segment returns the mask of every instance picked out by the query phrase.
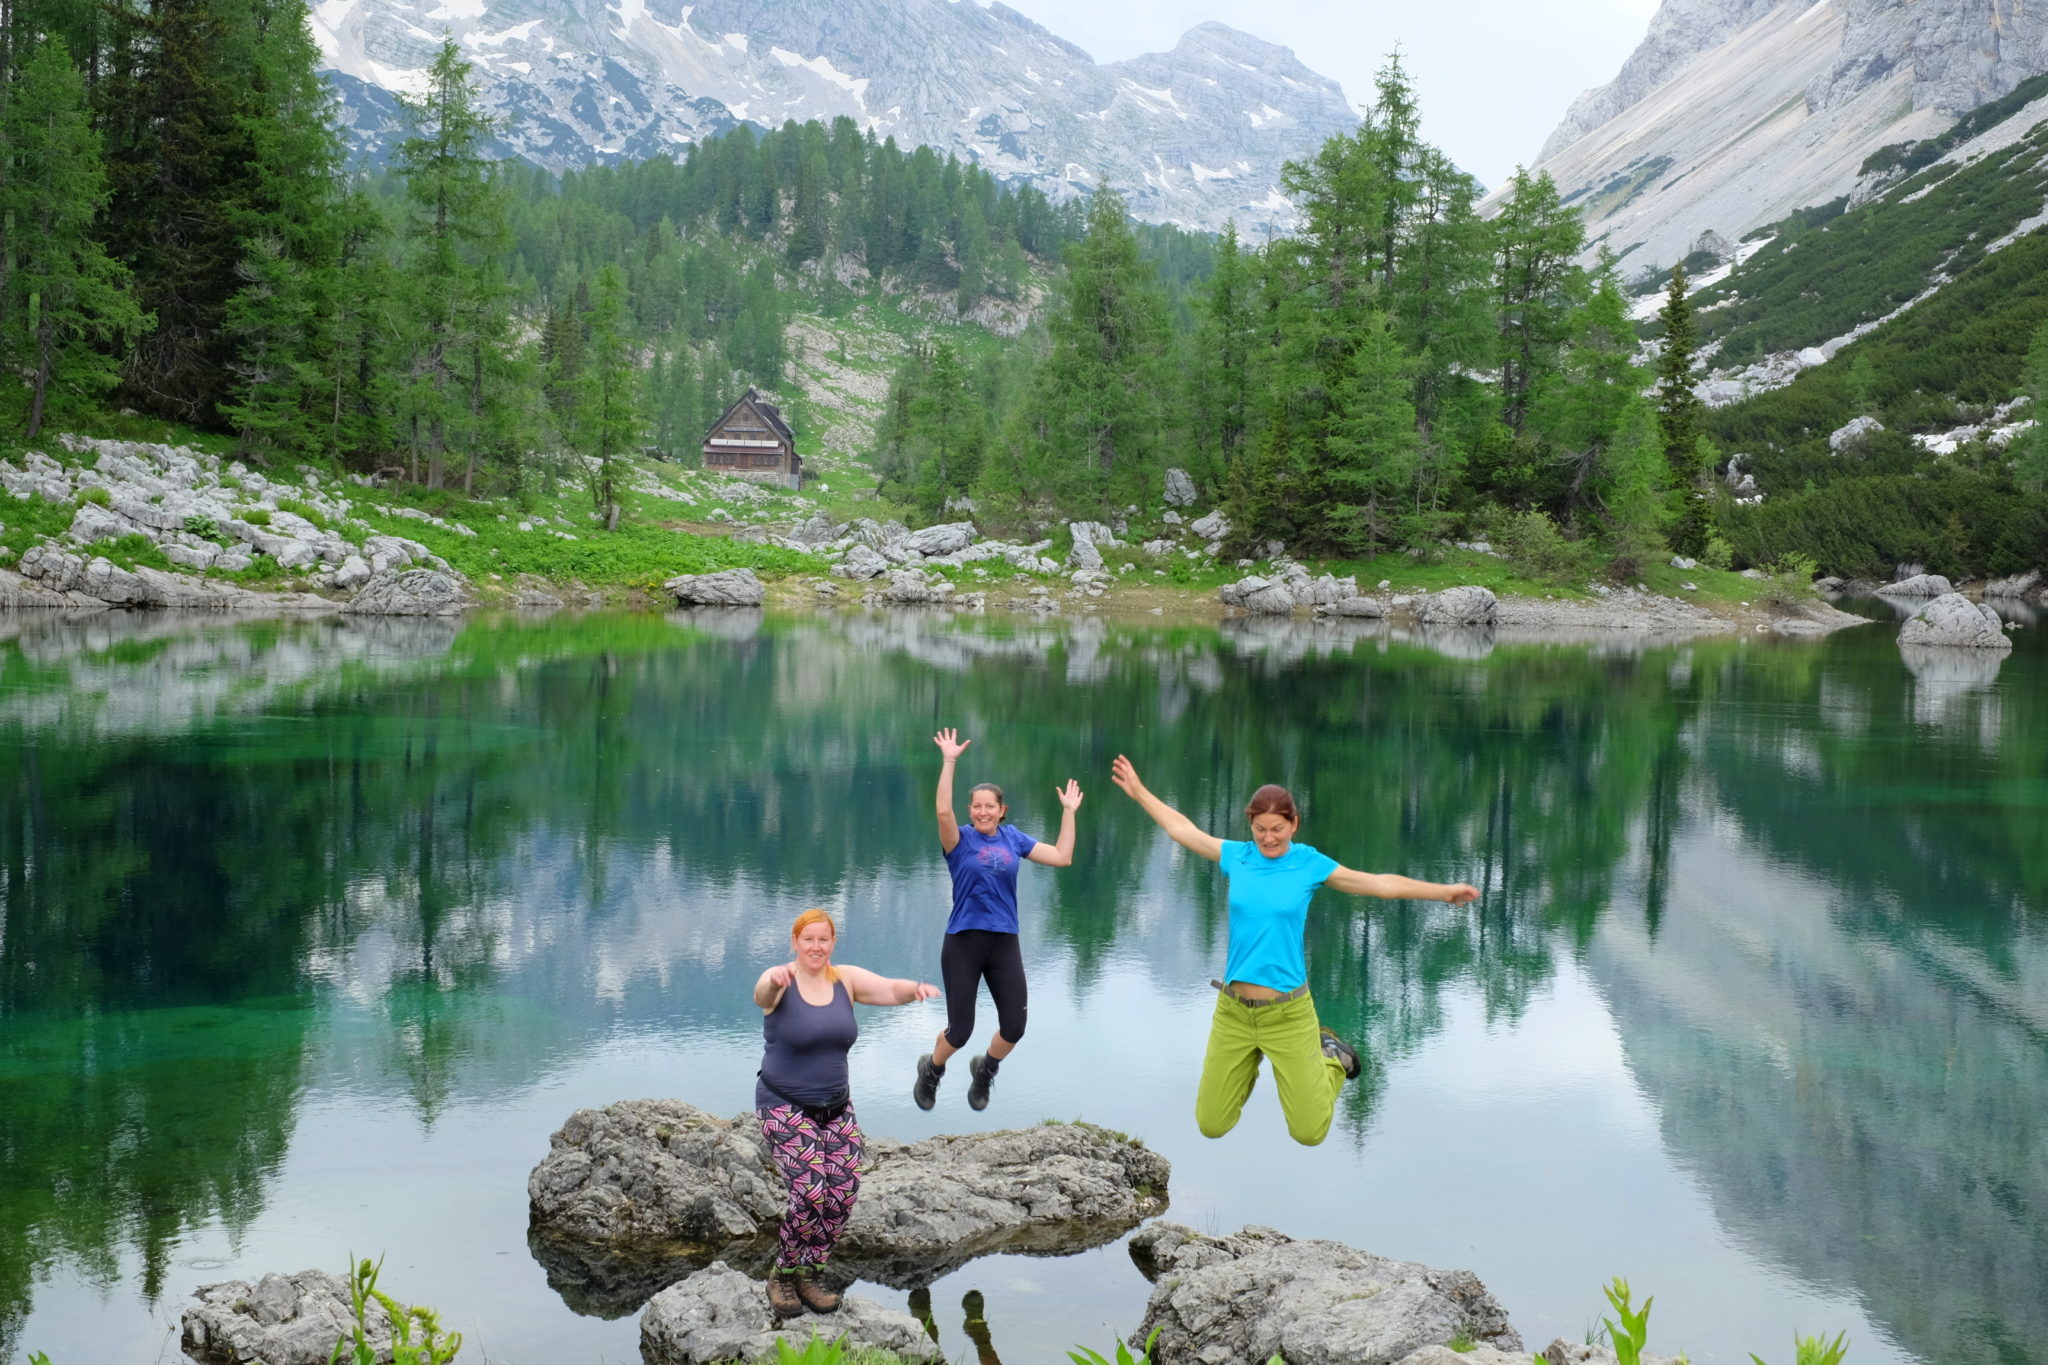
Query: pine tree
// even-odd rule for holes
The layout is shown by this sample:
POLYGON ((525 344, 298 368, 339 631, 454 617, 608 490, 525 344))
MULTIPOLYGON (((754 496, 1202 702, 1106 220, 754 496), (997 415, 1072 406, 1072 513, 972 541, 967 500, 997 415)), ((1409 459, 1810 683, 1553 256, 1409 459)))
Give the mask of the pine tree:
POLYGON ((1697 335, 1689 299, 1686 273, 1682 263, 1673 268, 1660 318, 1664 332, 1657 372, 1656 399, 1672 505, 1671 540, 1678 553, 1695 557, 1703 552, 1710 532, 1710 506, 1702 488, 1703 474, 1699 420, 1703 405, 1693 390, 1691 373, 1697 350, 1697 335))
POLYGON ((1555 379, 1538 395, 1531 417, 1531 427, 1541 435, 1569 475, 1560 513, 1569 526, 1583 506, 1607 502, 1612 492, 1609 449, 1630 427, 1647 381, 1647 374, 1634 363, 1635 333, 1610 258, 1603 256, 1592 295, 1574 312, 1569 324, 1570 343, 1563 353, 1555 379))
POLYGON ((1410 392, 1413 367, 1388 317, 1376 311, 1366 317, 1353 352, 1351 370, 1337 396, 1337 416, 1308 500, 1312 547, 1344 555, 1370 557, 1407 539, 1407 516, 1421 449, 1410 392))
POLYGON ((1200 311, 1193 361, 1186 369, 1191 388, 1184 407, 1195 416, 1192 447, 1201 453, 1195 474, 1220 484, 1248 451, 1256 404, 1252 362, 1257 335, 1253 307, 1256 282, 1253 267, 1247 263, 1233 222, 1226 226, 1200 311))
POLYGON ((1573 261, 1583 242, 1583 229, 1575 212, 1564 206, 1547 172, 1532 176, 1518 167, 1501 211, 1493 221, 1494 286, 1501 420, 1517 437, 1522 433, 1541 387, 1556 367, 1570 317, 1585 292, 1585 274, 1573 261))
POLYGON ((0 220, 15 224, 0 346, 10 368, 29 375, 30 403, 25 435, 32 440, 41 429, 52 389, 96 398, 118 381, 117 363, 98 347, 144 332, 148 322, 130 295, 128 272, 109 257, 90 230, 107 194, 98 138, 87 119, 83 83, 61 38, 43 41, 21 64, 0 117, 0 144, 11 163, 0 186, 0 220))
POLYGON ((597 273, 591 292, 588 362, 581 375, 574 448, 584 459, 594 507, 608 529, 615 528, 621 513, 619 490, 623 461, 637 445, 643 425, 633 343, 630 335, 624 276, 618 265, 609 265, 597 273))
POLYGON ((1663 528, 1669 516, 1663 486, 1666 469, 1660 433, 1650 404, 1639 396, 1632 395, 1602 453, 1605 510, 1611 575, 1620 580, 1634 580, 1664 552, 1663 528))
POLYGON ((915 478, 918 501, 927 515, 941 514, 950 500, 971 488, 978 474, 982 416, 968 387, 958 351, 950 342, 940 341, 933 346, 915 396, 909 404, 910 435, 919 458, 915 478))

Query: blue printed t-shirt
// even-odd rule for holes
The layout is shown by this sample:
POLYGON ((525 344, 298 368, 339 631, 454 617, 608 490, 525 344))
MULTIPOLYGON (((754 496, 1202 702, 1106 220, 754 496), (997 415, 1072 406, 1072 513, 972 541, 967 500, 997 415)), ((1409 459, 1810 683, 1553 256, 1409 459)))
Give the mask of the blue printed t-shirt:
POLYGON ((1012 934, 1019 932, 1016 886, 1018 864, 1039 842, 1008 824, 1000 824, 993 836, 984 836, 971 826, 959 826, 959 840, 946 858, 953 885, 953 907, 946 929, 947 934, 979 929, 1012 934))
POLYGON ((1307 908, 1313 894, 1340 865, 1311 846, 1294 841, 1280 858, 1267 858, 1250 841, 1221 841, 1219 867, 1228 879, 1228 958, 1223 980, 1251 983, 1285 993, 1306 983, 1304 944, 1307 908))

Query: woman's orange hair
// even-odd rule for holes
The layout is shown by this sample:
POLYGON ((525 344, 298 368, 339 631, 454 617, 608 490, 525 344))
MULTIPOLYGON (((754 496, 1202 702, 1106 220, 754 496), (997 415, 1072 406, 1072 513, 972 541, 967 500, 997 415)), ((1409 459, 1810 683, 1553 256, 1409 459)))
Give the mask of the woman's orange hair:
MULTIPOLYGON (((804 911, 798 915, 792 925, 791 938, 793 943, 806 927, 816 923, 822 923, 829 929, 836 944, 836 924, 828 912, 820 908, 812 908, 804 911)), ((826 976, 829 981, 836 982, 840 979, 837 970, 828 959, 826 967, 826 976)))

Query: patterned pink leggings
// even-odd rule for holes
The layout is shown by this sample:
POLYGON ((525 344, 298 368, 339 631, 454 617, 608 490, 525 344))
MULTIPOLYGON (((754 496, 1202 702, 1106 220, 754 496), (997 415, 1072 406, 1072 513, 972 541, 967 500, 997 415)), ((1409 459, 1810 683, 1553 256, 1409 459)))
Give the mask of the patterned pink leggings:
POLYGON ((863 1154, 863 1137, 850 1104, 830 1121, 818 1122, 793 1105, 782 1104, 758 1110, 769 1152, 785 1178, 789 1193, 788 1208, 780 1228, 776 1267, 784 1269, 824 1265, 845 1227, 858 1196, 860 1180, 858 1166, 863 1154))

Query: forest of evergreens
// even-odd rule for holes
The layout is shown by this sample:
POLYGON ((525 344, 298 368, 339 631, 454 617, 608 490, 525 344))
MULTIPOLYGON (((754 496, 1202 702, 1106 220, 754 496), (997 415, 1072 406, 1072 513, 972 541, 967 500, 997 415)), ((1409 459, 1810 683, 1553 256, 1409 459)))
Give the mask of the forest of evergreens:
MULTIPOLYGON (((600 513, 618 502, 618 461, 645 449, 688 460, 709 420, 748 383, 776 392, 791 380, 784 336, 798 312, 834 318, 881 291, 915 298, 929 326, 896 375, 870 458, 885 497, 935 518, 965 498, 991 530, 1033 530, 1155 502, 1166 467, 1185 467, 1231 515, 1234 548, 1353 558, 1484 535, 1553 570, 1628 575, 1669 550, 1744 563, 1808 554, 1824 569, 1863 574, 1916 555, 1963 574, 2045 557, 2008 457, 1976 458, 1968 477, 1856 541, 1808 534, 1832 516, 1779 512, 1780 495, 1829 502, 1837 479, 1866 472, 1914 495, 1910 451, 1856 470, 1803 455, 1842 381, 1829 366, 1790 390, 1717 415, 1702 412, 1687 383, 1697 344, 1682 283, 1667 298, 1658 365, 1645 364, 1613 271, 1583 269, 1581 224, 1545 176, 1518 173, 1491 219, 1476 212, 1477 184, 1419 134, 1420 114, 1398 58, 1384 66, 1363 123, 1286 167, 1300 229, 1261 245, 1132 223, 1113 190, 1062 206, 924 147, 906 150, 842 121, 734 132, 690 147, 685 158, 556 175, 482 156, 493 129, 457 49, 445 43, 387 171, 348 168, 301 0, 181 0, 140 10, 61 0, 6 0, 0 19, 0 348, 21 384, 0 397, 0 412, 27 438, 122 408, 224 434, 249 461, 308 460, 476 495, 519 496, 536 481, 585 483, 600 513), (1732 439, 1754 446, 1765 509, 1733 507, 1713 475, 1732 439), (972 321, 991 302, 1038 321, 1001 346, 972 321), (1929 532, 2005 499, 2013 531, 1929 532)), ((1878 365, 1876 385, 1900 413, 1981 400, 1985 365, 1893 396, 1885 387, 1945 348, 1933 337, 1878 365)), ((1806 226, 1864 250, 1874 291, 1897 294, 1883 228, 1823 215, 1806 226)), ((1712 314, 1709 339, 1739 348, 1772 323, 1735 305, 1712 314)), ((1951 266, 1996 275, 2021 258, 2018 248, 1951 266)), ((1993 342, 2016 379, 2019 351, 2003 333, 1993 342)), ((1760 271, 1801 269, 1805 253, 1762 261, 1760 271)))

